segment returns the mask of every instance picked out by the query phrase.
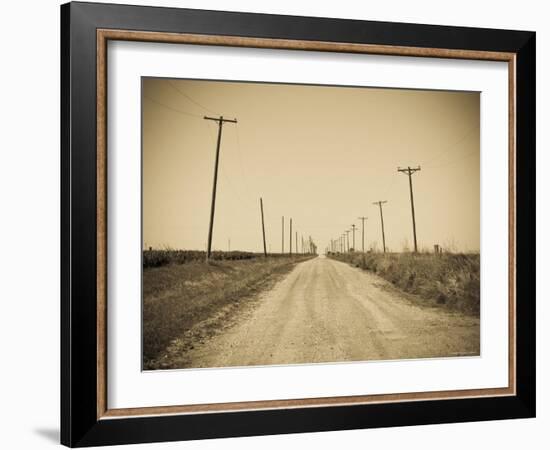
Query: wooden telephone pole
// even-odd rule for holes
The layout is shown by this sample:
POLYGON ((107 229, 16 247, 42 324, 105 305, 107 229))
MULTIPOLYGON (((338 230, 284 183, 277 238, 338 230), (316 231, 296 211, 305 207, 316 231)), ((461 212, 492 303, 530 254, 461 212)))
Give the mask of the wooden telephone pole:
MULTIPOLYGON (((385 254, 386 250, 385 237, 383 216, 382 205, 383 204, 387 203, 387 201, 379 201, 372 203, 379 206, 381 223, 382 235, 383 247, 383 251, 385 254)), ((415 241, 416 243, 416 238, 415 241)))
POLYGON ((354 252, 356 251, 355 244, 355 231, 356 227, 355 224, 350 225, 352 226, 353 243, 353 247, 352 247, 354 252))
POLYGON ((398 167, 397 171, 407 174, 409 178, 410 196, 412 216, 413 227, 414 243, 414 252, 416 253, 418 252, 417 243, 416 229, 415 216, 414 202, 412 182, 412 175, 416 172, 421 170, 420 166, 414 168, 408 167, 402 169, 398 167))
POLYGON ((290 218, 289 233, 289 255, 292 256, 292 243, 293 239, 292 232, 292 218, 290 218))
POLYGON ((362 222, 362 251, 364 254, 365 250, 364 244, 365 242, 365 232, 364 234, 365 220, 369 219, 367 218, 369 217, 359 217, 359 218, 362 222))
POLYGON ((221 141, 223 124, 226 122, 237 123, 237 119, 224 119, 223 115, 219 117, 219 118, 204 116, 204 120, 210 120, 214 121, 218 123, 218 132, 216 152, 212 195, 211 206, 209 229, 208 237, 207 252, 206 260, 208 261, 211 255, 212 239, 213 228, 215 209, 215 205, 217 185, 218 170, 221 141))
POLYGON ((282 216, 282 245, 281 254, 284 254, 284 216, 282 216))
POLYGON ((264 257, 267 257, 266 240, 265 235, 264 216, 263 205, 263 201, 261 197, 260 199, 261 217, 262 225, 263 245, 264 253, 264 257))

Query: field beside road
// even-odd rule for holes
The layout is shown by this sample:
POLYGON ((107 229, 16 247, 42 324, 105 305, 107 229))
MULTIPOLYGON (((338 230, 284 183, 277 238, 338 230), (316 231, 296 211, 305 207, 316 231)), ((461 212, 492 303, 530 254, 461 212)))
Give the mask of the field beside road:
POLYGON ((474 254, 444 253, 440 254, 426 253, 351 253, 332 253, 330 257, 376 274, 406 292, 414 294, 424 299, 430 299, 451 309, 479 315, 480 307, 480 253, 474 254))
MULTIPOLYGON (((143 332, 143 369, 172 368, 173 344, 177 343, 178 352, 184 352, 230 324, 236 310, 255 298, 256 294, 270 288, 299 262, 307 260, 311 256, 301 256, 255 257, 226 260, 219 258, 206 265, 203 254, 201 258, 188 258, 186 263, 173 263, 188 255, 183 253, 171 255, 172 259, 158 267, 149 267, 143 269, 143 332)), ((163 256, 167 259, 166 255, 156 253, 156 257, 163 256)))
MULTIPOLYGON (((143 250, 142 264, 144 269, 156 267, 160 267, 173 264, 184 264, 192 262, 204 262, 206 259, 206 251, 188 250, 156 249, 143 250)), ((258 253, 238 251, 212 251, 210 258, 211 261, 231 261, 246 260, 263 257, 263 253, 258 253)), ((269 258, 286 258, 287 254, 271 254, 269 258)))

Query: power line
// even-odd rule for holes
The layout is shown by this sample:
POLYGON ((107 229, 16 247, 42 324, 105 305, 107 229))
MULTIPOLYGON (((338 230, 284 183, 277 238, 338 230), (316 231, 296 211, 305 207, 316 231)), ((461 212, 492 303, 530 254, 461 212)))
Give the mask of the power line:
POLYGON ((467 153, 468 154, 462 155, 456 159, 444 162, 442 164, 434 166, 429 166, 432 168, 437 168, 446 167, 450 165, 453 165, 476 154, 479 154, 479 150, 475 150, 467 153))
MULTIPOLYGON (((424 166, 428 166, 433 168, 444 167, 455 162, 467 157, 477 152, 477 150, 460 158, 456 160, 452 160, 448 163, 444 162, 440 165, 433 166, 429 165, 437 161, 443 156, 447 155, 449 150, 462 142, 467 138, 475 131, 480 128, 478 124, 465 133, 456 141, 452 144, 446 147, 439 153, 422 165, 424 166)), ((388 183, 383 191, 381 196, 382 198, 387 197, 392 189, 396 182, 397 178, 392 178, 388 183)))
POLYGON ((239 124, 236 124, 235 129, 235 133, 237 145, 237 149, 239 165, 241 174, 241 179, 245 192, 248 196, 253 191, 249 189, 249 185, 245 174, 243 162, 243 153, 241 147, 240 141, 239 124))
POLYGON ((383 193, 382 197, 387 197, 392 188, 395 184, 397 180, 397 178, 393 178, 393 176, 391 182, 388 183, 387 187, 383 193))
POLYGON ((476 126, 472 128, 468 131, 458 140, 452 144, 446 147, 439 153, 434 157, 423 163, 424 167, 428 166, 439 159, 440 159, 440 157, 448 154, 448 151, 457 145, 461 143, 472 134, 472 132, 476 131, 480 128, 478 123, 476 126))
POLYGON ((244 205, 245 203, 244 199, 241 197, 238 191, 235 187, 231 181, 229 176, 225 173, 225 168, 222 166, 220 173, 226 185, 231 188, 229 190, 235 198, 237 200, 242 204, 244 205))
POLYGON ((189 116, 198 118, 202 118, 202 116, 201 115, 188 112, 172 107, 164 103, 150 97, 146 95, 143 97, 165 108, 177 113, 189 116))
POLYGON ((168 84, 179 93, 187 99, 197 106, 198 106, 206 111, 219 116, 220 115, 216 112, 208 108, 192 98, 187 94, 173 84, 172 82, 168 81, 168 84))
MULTIPOLYGON (((237 124, 235 127, 236 134, 237 149, 238 151, 241 173, 244 183, 244 174, 242 152, 241 148, 240 141, 239 125, 237 124)), ((245 182, 245 187, 247 187, 246 184, 245 182)))
MULTIPOLYGON (((242 203, 245 203, 245 200, 251 204, 255 205, 257 200, 252 195, 252 190, 248 189, 248 184, 245 179, 241 154, 238 136, 238 128, 239 124, 235 122, 235 127, 237 139, 237 151, 238 157, 233 159, 238 160, 239 166, 241 176, 236 176, 236 178, 241 180, 241 185, 239 190, 233 182, 230 183, 236 195, 242 203)), ((208 127, 212 134, 212 138, 215 143, 216 137, 216 132, 215 127, 208 121, 208 127)), ((222 172, 223 177, 224 175, 224 180, 228 181, 225 175, 230 176, 222 172)), ((225 170, 228 168, 226 166, 225 170)))
MULTIPOLYGON (((221 167, 220 173, 226 185, 230 187, 230 191, 233 196, 243 205, 247 203, 256 205, 256 200, 252 196, 251 191, 245 188, 239 189, 236 184, 232 181, 231 173, 228 172, 227 164, 221 167)), ((208 129, 212 134, 212 142, 216 143, 216 139, 217 132, 215 129, 215 125, 211 125, 211 121, 207 121, 207 125, 208 129)), ((238 126, 235 124, 235 128, 238 126)), ((235 178, 239 178, 238 176, 235 178)), ((242 169, 241 172, 242 175, 242 169)))

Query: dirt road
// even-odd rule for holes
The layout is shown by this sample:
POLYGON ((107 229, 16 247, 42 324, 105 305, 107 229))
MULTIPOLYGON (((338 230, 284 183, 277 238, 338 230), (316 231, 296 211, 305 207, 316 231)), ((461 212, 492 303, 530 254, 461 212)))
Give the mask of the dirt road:
POLYGON ((297 265, 289 275, 264 294, 235 320, 234 324, 190 350, 181 359, 182 367, 214 367, 305 363, 475 355, 479 355, 479 319, 459 313, 452 313, 415 299, 397 290, 386 281, 372 274, 331 259, 319 257, 297 265))

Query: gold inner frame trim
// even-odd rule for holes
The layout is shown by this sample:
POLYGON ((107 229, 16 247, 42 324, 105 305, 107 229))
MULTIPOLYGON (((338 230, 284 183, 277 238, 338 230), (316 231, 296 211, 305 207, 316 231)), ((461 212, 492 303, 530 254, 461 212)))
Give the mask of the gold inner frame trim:
POLYGON ((515 208, 516 202, 515 141, 516 119, 516 53, 436 48, 431 48, 331 42, 239 37, 235 36, 209 35, 106 29, 97 29, 97 36, 97 188, 97 364, 97 420, 136 416, 211 413, 249 410, 282 409, 431 400, 438 400, 483 397, 511 396, 516 394, 516 270, 515 265, 516 253, 515 208), (107 403, 107 229, 107 46, 109 40, 225 46, 238 47, 352 53, 496 61, 507 62, 509 77, 509 124, 509 232, 508 236, 509 256, 509 346, 508 387, 482 389, 417 392, 393 394, 347 396, 202 404, 109 409, 107 403))

